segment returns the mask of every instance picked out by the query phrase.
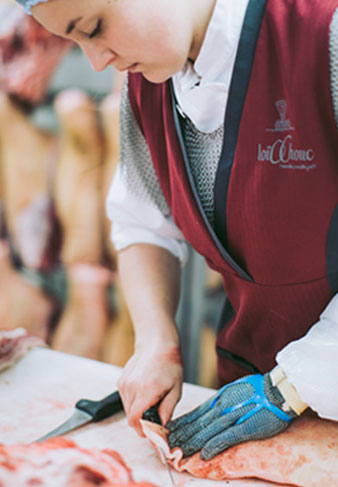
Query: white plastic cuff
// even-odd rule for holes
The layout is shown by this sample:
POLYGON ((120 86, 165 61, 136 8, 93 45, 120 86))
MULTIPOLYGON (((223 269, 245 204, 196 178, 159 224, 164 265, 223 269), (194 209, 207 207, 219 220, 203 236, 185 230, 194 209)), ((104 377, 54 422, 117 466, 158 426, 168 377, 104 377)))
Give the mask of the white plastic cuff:
POLYGON ((278 364, 270 373, 271 380, 273 385, 278 388, 278 389, 288 405, 297 415, 301 415, 309 406, 303 402, 300 397, 294 386, 288 381, 287 377, 281 367, 278 364))

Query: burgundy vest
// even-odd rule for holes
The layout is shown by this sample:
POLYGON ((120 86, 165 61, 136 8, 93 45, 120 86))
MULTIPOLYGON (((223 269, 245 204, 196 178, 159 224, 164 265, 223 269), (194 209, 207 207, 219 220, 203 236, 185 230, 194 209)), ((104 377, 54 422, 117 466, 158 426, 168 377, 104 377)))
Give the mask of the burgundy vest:
POLYGON ((139 74, 129 74, 129 97, 134 114, 147 141, 163 192, 176 223, 192 246, 205 257, 209 265, 222 274, 227 300, 217 340, 218 370, 221 384, 252 371, 266 372, 274 366, 276 353, 288 343, 304 335, 315 322, 338 288, 338 138, 330 91, 329 47, 329 28, 338 0, 251 0, 248 5, 236 59, 225 117, 225 135, 215 183, 215 227, 211 228, 201 206, 187 160, 178 113, 170 81, 160 84, 151 84, 139 74))

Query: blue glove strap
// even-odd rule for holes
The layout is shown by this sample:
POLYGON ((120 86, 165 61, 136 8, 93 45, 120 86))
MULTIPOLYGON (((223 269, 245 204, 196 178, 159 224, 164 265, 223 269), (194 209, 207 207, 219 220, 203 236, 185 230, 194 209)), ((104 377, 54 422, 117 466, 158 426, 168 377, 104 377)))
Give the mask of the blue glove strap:
POLYGON ((269 401, 264 392, 264 376, 261 374, 254 375, 242 378, 224 386, 218 393, 211 405, 210 409, 213 409, 223 392, 228 388, 236 384, 249 384, 253 386, 254 390, 253 396, 247 400, 233 406, 226 408, 222 413, 222 415, 228 414, 248 405, 255 404, 255 407, 237 420, 236 425, 242 423, 251 417, 263 408, 267 409, 277 416, 280 419, 288 423, 293 419, 283 411, 269 401))

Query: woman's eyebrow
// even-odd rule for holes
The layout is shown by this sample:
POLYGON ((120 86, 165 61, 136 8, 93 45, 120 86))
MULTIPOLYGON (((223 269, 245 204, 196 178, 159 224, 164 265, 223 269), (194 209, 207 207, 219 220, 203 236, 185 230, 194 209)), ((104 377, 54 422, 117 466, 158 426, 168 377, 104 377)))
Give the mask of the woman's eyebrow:
POLYGON ((83 17, 79 17, 75 19, 74 19, 69 22, 65 33, 68 35, 69 34, 72 32, 76 25, 82 18, 83 17))

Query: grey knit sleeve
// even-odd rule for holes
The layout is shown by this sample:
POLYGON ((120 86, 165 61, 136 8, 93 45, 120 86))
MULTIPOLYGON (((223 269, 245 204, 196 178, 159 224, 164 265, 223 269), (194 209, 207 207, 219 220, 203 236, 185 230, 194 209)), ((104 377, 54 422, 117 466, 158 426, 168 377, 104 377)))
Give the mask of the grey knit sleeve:
POLYGON ((331 23, 330 28, 329 45, 330 63, 331 85, 331 91, 333 106, 336 122, 338 128, 338 8, 334 14, 331 23))
POLYGON ((165 217, 169 217, 170 211, 163 195, 152 161, 150 152, 145 138, 140 129, 132 111, 129 100, 128 89, 128 78, 126 77, 122 92, 120 110, 120 162, 121 178, 130 192, 144 201, 154 204, 162 212, 165 217))

